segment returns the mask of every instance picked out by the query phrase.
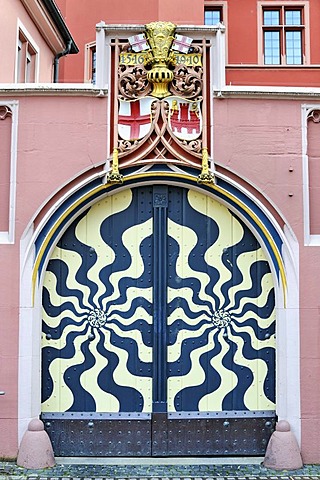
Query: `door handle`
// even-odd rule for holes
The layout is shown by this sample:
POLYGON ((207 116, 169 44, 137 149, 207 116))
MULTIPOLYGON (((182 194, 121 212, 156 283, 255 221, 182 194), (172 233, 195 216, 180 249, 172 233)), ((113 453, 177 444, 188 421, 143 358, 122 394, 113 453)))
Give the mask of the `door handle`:
POLYGON ((0 391, 0 396, 3 395, 5 395, 5 392, 4 391, 0 391))

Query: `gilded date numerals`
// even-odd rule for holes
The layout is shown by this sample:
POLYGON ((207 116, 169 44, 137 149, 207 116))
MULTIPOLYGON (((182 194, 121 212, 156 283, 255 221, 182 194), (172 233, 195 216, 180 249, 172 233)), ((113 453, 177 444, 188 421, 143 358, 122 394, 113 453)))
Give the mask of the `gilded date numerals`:
MULTIPOLYGON (((128 52, 124 52, 120 54, 119 60, 119 64, 129 66, 144 65, 146 54, 142 52, 138 53, 128 52)), ((174 53, 176 60, 176 65, 197 66, 202 66, 202 61, 201 54, 186 54, 174 53)))

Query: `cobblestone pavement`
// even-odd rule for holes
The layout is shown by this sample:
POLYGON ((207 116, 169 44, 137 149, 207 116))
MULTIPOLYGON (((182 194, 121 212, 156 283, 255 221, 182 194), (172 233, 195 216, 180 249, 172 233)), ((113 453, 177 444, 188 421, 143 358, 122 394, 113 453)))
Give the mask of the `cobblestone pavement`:
POLYGON ((0 462, 0 480, 54 480, 58 479, 63 480, 103 480, 107 479, 128 480, 239 480, 320 480, 320 465, 306 465, 301 469, 293 471, 284 470, 282 471, 275 471, 264 468, 262 465, 226 465, 202 464, 186 465, 182 464, 162 465, 153 465, 149 464, 139 465, 133 465, 123 464, 120 459, 118 465, 70 464, 59 464, 54 467, 43 470, 30 470, 18 467, 14 462, 0 462))

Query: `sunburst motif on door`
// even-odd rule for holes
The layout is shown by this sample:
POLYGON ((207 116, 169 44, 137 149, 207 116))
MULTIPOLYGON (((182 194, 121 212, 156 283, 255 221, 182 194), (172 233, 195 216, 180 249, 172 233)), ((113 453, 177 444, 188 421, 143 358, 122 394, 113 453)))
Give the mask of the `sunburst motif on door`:
POLYGON ((169 342, 168 351, 169 372, 168 387, 168 410, 173 411, 273 410, 275 406, 274 364, 275 360, 275 323, 274 292, 271 272, 263 250, 248 228, 222 204, 198 192, 188 191, 187 201, 181 201, 182 209, 176 206, 169 215, 168 234, 171 239, 172 260, 169 264, 168 313, 169 342))
POLYGON ((43 411, 57 412, 68 411, 138 411, 151 412, 152 352, 151 342, 152 318, 151 312, 152 296, 151 272, 148 263, 151 246, 152 224, 151 214, 141 215, 134 212, 131 189, 108 198, 97 203, 71 225, 53 252, 45 276, 43 295, 44 300, 43 317, 43 411))
POLYGON ((126 190, 98 201, 69 226, 52 253, 45 276, 43 292, 43 412, 152 412, 154 309, 165 308, 167 315, 166 341, 167 345, 167 400, 169 412, 183 411, 200 412, 240 410, 275 410, 274 366, 275 362, 275 324, 274 291, 269 264, 261 247, 247 226, 223 205, 199 192, 176 187, 168 187, 169 204, 166 211, 167 277, 162 279, 166 300, 165 305, 157 306, 153 294, 154 270, 158 268, 153 259, 154 231, 152 187, 141 187, 126 190))

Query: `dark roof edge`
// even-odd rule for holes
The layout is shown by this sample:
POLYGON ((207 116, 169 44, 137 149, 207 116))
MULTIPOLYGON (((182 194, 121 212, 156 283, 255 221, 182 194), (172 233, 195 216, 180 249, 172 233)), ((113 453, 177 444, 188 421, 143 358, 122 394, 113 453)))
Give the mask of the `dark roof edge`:
POLYGON ((71 41, 71 48, 69 54, 75 54, 79 52, 79 49, 74 40, 58 8, 53 0, 42 0, 44 5, 51 17, 66 45, 67 46, 71 41))

